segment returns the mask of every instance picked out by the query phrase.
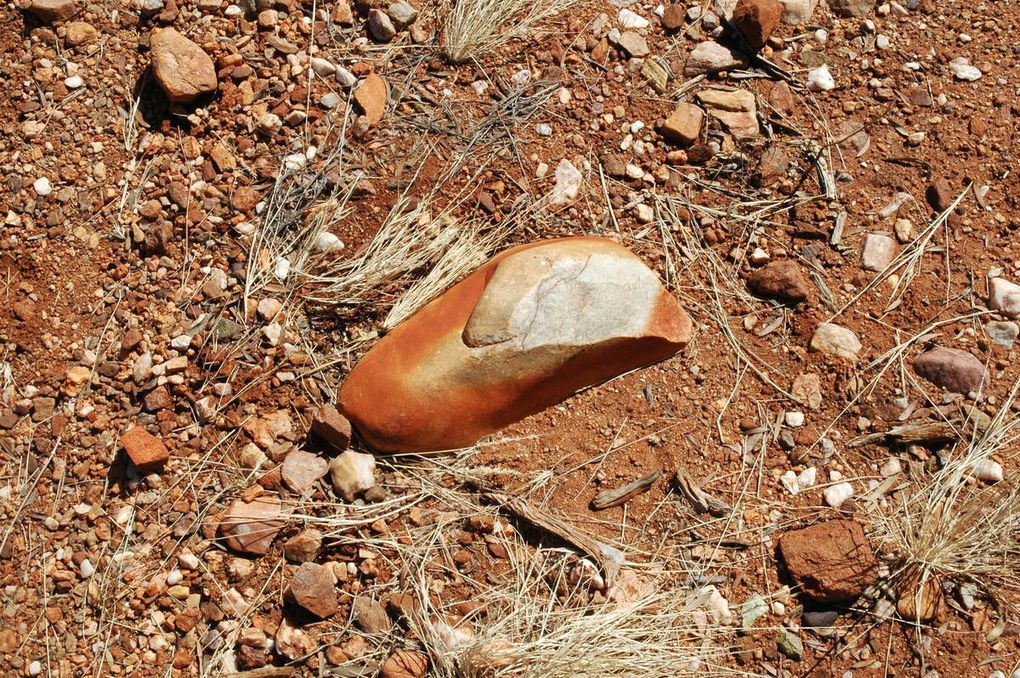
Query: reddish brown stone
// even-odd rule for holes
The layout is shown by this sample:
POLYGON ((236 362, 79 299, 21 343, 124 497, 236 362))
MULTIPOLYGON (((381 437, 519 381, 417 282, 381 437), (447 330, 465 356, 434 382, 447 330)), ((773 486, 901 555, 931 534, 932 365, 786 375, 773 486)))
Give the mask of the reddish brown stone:
POLYGON ((797 263, 788 259, 773 262, 754 272, 747 279, 748 288, 757 296, 776 299, 789 304, 797 304, 807 299, 810 289, 806 278, 797 263))
POLYGON ((778 0, 739 0, 734 9, 731 22, 752 48, 759 49, 765 45, 768 39, 779 25, 784 12, 784 5, 778 0))
POLYGON ((857 522, 845 520, 831 520, 784 534, 779 542, 779 552, 790 576, 799 589, 812 598, 821 602, 842 602, 858 598, 867 586, 874 581, 877 563, 871 546, 866 537, 862 526, 857 522))
POLYGON ((913 367, 915 372, 927 380, 949 391, 960 393, 966 393, 979 390, 987 383, 988 377, 984 364, 972 354, 963 350, 938 346, 914 358, 913 367))
POLYGON ((141 427, 133 427, 122 436, 120 442, 132 463, 143 473, 148 473, 160 470, 169 459, 169 451, 164 443, 141 427))
POLYGON ((334 586, 334 577, 324 566, 310 562, 304 562, 295 572, 285 593, 286 600, 292 604, 319 618, 325 619, 333 615, 338 609, 338 601, 334 586))
POLYGON ((424 678, 428 671, 428 660, 423 654, 410 650, 399 649, 395 651, 383 664, 381 671, 381 678, 424 678))
POLYGON ((343 452, 349 447, 352 433, 351 423, 332 405, 324 405, 318 409, 312 419, 311 426, 311 432, 331 447, 338 452, 343 452))
POLYGON ((504 252, 427 305, 376 344, 349 375, 340 392, 340 408, 370 445, 382 451, 425 451, 465 447, 511 423, 562 401, 579 389, 673 355, 689 342, 692 326, 689 317, 648 268, 632 253, 609 239, 583 237, 552 240, 521 246, 504 252))

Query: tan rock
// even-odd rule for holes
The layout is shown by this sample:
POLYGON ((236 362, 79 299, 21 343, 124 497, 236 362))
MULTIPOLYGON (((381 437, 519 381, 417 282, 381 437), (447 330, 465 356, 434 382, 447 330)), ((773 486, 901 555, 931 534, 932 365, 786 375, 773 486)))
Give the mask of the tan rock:
POLYGON ((96 28, 87 22, 79 21, 75 21, 66 24, 65 42, 70 46, 76 46, 90 43, 96 40, 98 36, 98 32, 96 28))
POLYGON ((660 128, 660 133, 666 141, 681 145, 688 146, 696 142, 699 137, 705 113, 697 106, 683 101, 674 110, 660 128))
POLYGON ((466 447, 507 425, 564 400, 579 389, 673 355, 689 342, 692 329, 690 318, 639 258, 618 244, 607 239, 585 237, 542 241, 505 251, 426 306, 375 345, 350 374, 340 391, 340 407, 367 443, 382 451, 425 451, 466 447))
POLYGON ((738 140, 752 139, 758 136, 759 128, 756 112, 756 101, 753 93, 746 90, 729 90, 707 89, 698 93, 698 98, 710 115, 718 119, 729 132, 738 140))
POLYGON ((45 23, 53 23, 66 20, 78 12, 78 4, 73 0, 32 0, 28 7, 28 11, 41 21, 45 23))
POLYGON ((353 99, 363 113, 369 125, 373 126, 379 123, 384 117, 389 91, 388 85, 382 77, 372 72, 354 91, 353 99))
POLYGON ((170 101, 176 103, 190 103, 199 97, 216 91, 218 83, 215 68, 212 60, 201 47, 184 36, 173 28, 166 28, 153 31, 150 43, 152 55, 152 67, 154 77, 170 101))
POLYGON ((236 551, 258 555, 266 554, 276 535, 285 525, 292 508, 274 496, 260 496, 247 503, 242 499, 235 500, 224 514, 220 522, 219 529, 228 546, 236 551))

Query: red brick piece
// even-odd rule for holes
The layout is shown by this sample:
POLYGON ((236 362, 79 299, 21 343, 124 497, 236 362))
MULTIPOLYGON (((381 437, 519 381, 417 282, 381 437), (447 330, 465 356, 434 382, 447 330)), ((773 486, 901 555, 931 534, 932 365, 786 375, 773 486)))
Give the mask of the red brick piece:
POLYGON ((127 431, 121 438, 121 443, 133 464, 142 472, 149 473, 158 471, 165 465, 169 458, 169 451, 165 444, 158 438, 147 432, 144 428, 136 426, 127 431))

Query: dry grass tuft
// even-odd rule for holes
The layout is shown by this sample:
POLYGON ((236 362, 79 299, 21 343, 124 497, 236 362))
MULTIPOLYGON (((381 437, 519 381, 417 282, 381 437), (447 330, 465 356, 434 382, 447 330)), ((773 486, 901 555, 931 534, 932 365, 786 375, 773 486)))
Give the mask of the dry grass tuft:
POLYGON ((528 36, 535 30, 536 25, 562 12, 575 4, 577 0, 446 0, 441 15, 440 49, 444 57, 454 63, 463 63, 489 54, 510 41, 528 36))
POLYGON ((1020 597, 1020 485, 1009 479, 990 485, 975 481, 973 474, 975 466, 1016 448, 1020 423, 1011 408, 1020 387, 1019 380, 1001 408, 985 430, 957 446, 956 455, 919 488, 909 493, 905 491, 892 507, 878 518, 875 533, 884 550, 895 557, 899 565, 898 578, 910 580, 917 589, 949 582, 955 584, 972 583, 999 603, 1016 607, 1020 597))

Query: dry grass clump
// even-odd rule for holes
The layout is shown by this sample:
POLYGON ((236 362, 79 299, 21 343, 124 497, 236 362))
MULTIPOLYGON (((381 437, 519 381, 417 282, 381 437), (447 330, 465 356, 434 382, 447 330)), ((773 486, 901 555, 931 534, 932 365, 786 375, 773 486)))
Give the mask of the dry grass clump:
POLYGON ((562 12, 575 4, 577 0, 446 0, 441 15, 440 49, 444 57, 454 63, 463 63, 490 53, 512 40, 525 38, 535 30, 536 25, 562 12))
POLYGON ((518 676, 553 678, 668 675, 673 676, 726 674, 726 669, 716 663, 728 650, 708 640, 716 632, 697 625, 693 614, 697 599, 687 591, 650 591, 624 603, 594 599, 584 576, 578 577, 578 560, 556 550, 530 550, 517 545, 510 549, 511 561, 507 581, 481 591, 477 598, 485 604, 478 618, 459 625, 419 619, 416 630, 428 649, 436 675, 463 678, 518 676))
MULTIPOLYGON (((975 432, 970 440, 959 444, 964 449, 934 474, 918 489, 903 492, 890 509, 878 518, 875 533, 884 550, 895 557, 898 567, 895 577, 900 580, 900 596, 928 591, 928 596, 937 596, 943 582, 971 583, 991 597, 995 603, 1016 606, 1020 592, 1020 485, 1009 478, 991 485, 973 479, 975 467, 1014 448, 1018 440, 1017 429, 1020 424, 1011 407, 1020 386, 1020 380, 984 432, 975 432)), ((931 605, 933 601, 915 606, 919 611, 931 605)))

